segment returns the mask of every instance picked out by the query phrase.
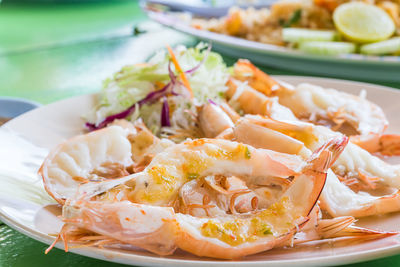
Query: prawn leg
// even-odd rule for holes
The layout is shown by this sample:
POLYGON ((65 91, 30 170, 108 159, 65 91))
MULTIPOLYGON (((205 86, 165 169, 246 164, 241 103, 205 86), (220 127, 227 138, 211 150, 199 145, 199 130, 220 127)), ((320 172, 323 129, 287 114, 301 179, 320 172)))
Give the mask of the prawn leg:
POLYGON ((312 241, 318 240, 338 238, 342 238, 344 237, 351 241, 356 240, 369 240, 383 238, 399 234, 396 232, 381 231, 365 228, 354 226, 355 218, 351 216, 344 216, 330 219, 318 219, 315 224, 314 223, 310 229, 304 229, 308 226, 305 226, 301 232, 297 234, 294 238, 293 244, 299 244, 312 241))

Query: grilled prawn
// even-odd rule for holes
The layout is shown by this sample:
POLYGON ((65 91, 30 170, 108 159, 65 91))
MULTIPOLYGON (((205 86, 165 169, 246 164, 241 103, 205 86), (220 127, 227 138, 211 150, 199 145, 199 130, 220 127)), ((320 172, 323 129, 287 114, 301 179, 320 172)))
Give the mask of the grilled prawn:
MULTIPOLYGON (((387 163, 350 141, 348 145, 328 172, 327 183, 321 197, 321 206, 333 216, 353 216, 358 217, 388 213, 400 210, 400 200, 399 196, 400 182, 400 166, 387 163)), ((238 121, 232 131, 232 138, 255 146, 298 155, 305 157, 325 142, 331 138, 341 136, 341 134, 333 131, 326 127, 303 122, 279 121, 259 116, 253 116, 249 115, 238 121)))
POLYGON ((350 137, 352 141, 370 152, 380 152, 385 155, 395 155, 399 153, 400 136, 396 135, 388 135, 384 134, 388 124, 386 117, 381 108, 368 100, 363 95, 358 96, 339 91, 305 83, 295 86, 275 80, 246 60, 239 60, 234 67, 234 73, 228 84, 230 88, 227 92, 227 96, 232 102, 236 102, 243 111, 248 114, 264 115, 279 120, 300 120, 326 126, 335 131, 341 132, 350 137))
MULTIPOLYGON (((235 258, 267 250, 280 245, 284 245, 309 220, 308 215, 313 208, 325 184, 326 172, 346 145, 348 139, 341 137, 332 140, 323 146, 306 161, 297 156, 252 147, 235 142, 213 139, 199 139, 172 146, 157 154, 143 171, 119 178, 97 182, 90 182, 80 185, 77 193, 66 201, 63 210, 63 219, 67 224, 93 231, 108 240, 111 238, 123 244, 138 246, 161 255, 171 254, 177 247, 197 255, 220 258, 235 258), (273 195, 261 188, 279 184, 283 190, 273 195)), ((69 236, 64 231, 60 236, 69 236)))

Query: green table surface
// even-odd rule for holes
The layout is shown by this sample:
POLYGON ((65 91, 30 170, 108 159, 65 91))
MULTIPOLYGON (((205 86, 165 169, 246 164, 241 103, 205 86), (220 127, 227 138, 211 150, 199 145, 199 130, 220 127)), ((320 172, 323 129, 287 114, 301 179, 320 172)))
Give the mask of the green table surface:
MULTIPOLYGON (((33 4, 28 1, 3 1, 0 5, 0 96, 22 97, 44 104, 75 95, 84 94, 99 91, 102 80, 125 65, 144 61, 156 50, 168 43, 172 45, 180 43, 193 44, 197 41, 190 37, 145 22, 147 17, 140 9, 137 2, 130 0, 88 1, 84 3, 66 4, 33 4), (147 33, 134 36, 133 31, 134 27, 148 29, 147 33)), ((66 253, 58 249, 53 249, 50 254, 44 256, 45 245, 21 234, 0 222, 0 266, 62 266, 123 266, 70 253, 66 253)), ((400 255, 347 266, 400 266, 400 255)), ((296 73, 270 68, 263 69, 271 74, 297 75, 296 73)), ((233 58, 224 57, 229 64, 235 62, 233 58)), ((400 84, 382 84, 400 88, 400 84)))

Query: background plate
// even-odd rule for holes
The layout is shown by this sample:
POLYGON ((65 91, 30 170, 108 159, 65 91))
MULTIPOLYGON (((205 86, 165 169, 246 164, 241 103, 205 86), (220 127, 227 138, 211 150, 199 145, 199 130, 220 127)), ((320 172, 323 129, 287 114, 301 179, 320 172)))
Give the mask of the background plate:
MULTIPOLYGON (((49 150, 59 143, 75 135, 82 133, 84 120, 80 117, 89 111, 94 103, 94 95, 86 95, 68 99, 45 106, 24 114, 6 124, 0 128, 0 182, 0 219, 13 228, 37 240, 49 244, 55 239, 48 234, 54 234, 58 232, 62 224, 58 217, 60 213, 60 208, 44 191, 36 172, 49 150)), ((203 266, 208 263, 217 266, 279 266, 279 267, 336 265, 369 260, 395 254, 400 252, 400 240, 398 236, 363 243, 319 242, 301 245, 291 248, 276 249, 247 257, 240 261, 224 261, 201 258, 179 251, 173 255, 166 257, 160 257, 142 250, 132 251, 92 248, 76 248, 69 251, 104 260, 134 265, 157 266, 203 266)), ((389 131, 400 132, 399 106, 400 92, 380 86, 339 80, 304 77, 276 76, 282 80, 295 84, 306 82, 339 89, 348 92, 357 94, 363 89, 367 90, 368 97, 382 107, 391 123, 389 131)), ((400 213, 395 213, 387 216, 373 217, 358 221, 358 225, 384 230, 400 231, 400 213)), ((60 243, 56 246, 62 248, 60 243)))
POLYGON ((357 54, 351 54, 334 57, 332 56, 322 56, 306 54, 292 49, 269 44, 265 44, 244 39, 192 28, 187 23, 170 13, 166 13, 146 11, 150 18, 164 25, 196 37, 201 40, 212 42, 214 50, 235 57, 247 58, 256 63, 262 65, 300 72, 304 73, 346 78, 357 79, 368 81, 400 82, 400 56, 369 56, 357 54))
POLYGON ((4 117, 13 118, 40 106, 40 104, 33 101, 28 100, 20 98, 10 97, 0 97, 0 117, 4 117))

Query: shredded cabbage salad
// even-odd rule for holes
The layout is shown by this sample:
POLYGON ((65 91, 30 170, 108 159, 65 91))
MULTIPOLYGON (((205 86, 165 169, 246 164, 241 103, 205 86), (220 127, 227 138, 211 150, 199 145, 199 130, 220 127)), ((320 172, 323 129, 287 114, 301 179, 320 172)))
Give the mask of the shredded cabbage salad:
POLYGON ((217 102, 222 101, 231 69, 227 67, 220 55, 210 51, 210 47, 203 42, 193 48, 187 48, 183 46, 177 46, 173 52, 190 85, 188 89, 180 78, 180 72, 171 61, 171 55, 165 50, 158 51, 147 63, 126 66, 109 78, 104 81, 98 104, 86 117, 88 122, 86 126, 91 130, 102 128, 115 119, 123 118, 134 121, 140 118, 155 135, 162 136, 168 136, 179 140, 188 137, 194 137, 198 136, 196 124, 197 108, 210 100, 217 102), (193 91, 193 99, 190 92, 193 91))

